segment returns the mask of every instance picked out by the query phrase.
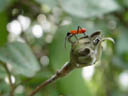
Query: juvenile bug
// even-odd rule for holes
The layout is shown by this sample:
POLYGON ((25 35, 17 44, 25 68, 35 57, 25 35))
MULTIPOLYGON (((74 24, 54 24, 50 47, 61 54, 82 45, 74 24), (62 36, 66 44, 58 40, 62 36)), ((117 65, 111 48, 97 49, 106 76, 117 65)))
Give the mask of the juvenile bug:
POLYGON ((86 28, 81 28, 79 25, 77 29, 78 30, 72 30, 68 32, 67 33, 65 39, 65 49, 66 47, 66 41, 68 38, 68 41, 72 43, 70 39, 70 38, 74 36, 78 41, 78 39, 76 35, 78 34, 82 34, 86 35, 85 32, 86 32, 86 28))

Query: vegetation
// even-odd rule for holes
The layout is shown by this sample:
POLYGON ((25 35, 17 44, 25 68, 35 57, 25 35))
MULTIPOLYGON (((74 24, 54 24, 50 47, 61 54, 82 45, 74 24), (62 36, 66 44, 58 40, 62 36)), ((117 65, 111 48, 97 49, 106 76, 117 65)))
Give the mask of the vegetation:
MULTIPOLYGON (((71 46, 67 41, 67 47, 65 50, 64 43, 65 37, 67 32, 71 30, 76 30, 79 24, 82 28, 86 28, 87 30, 86 34, 91 34, 99 29, 106 37, 111 37, 115 40, 115 44, 109 42, 103 43, 103 52, 101 60, 94 66, 87 67, 74 70, 70 74, 63 78, 62 78, 40 90, 35 96, 127 96, 128 90, 128 43, 127 45, 128 40, 127 38, 128 34, 127 30, 128 24, 128 0, 0 0, 0 96, 27 96, 39 85, 43 82, 48 79, 60 69, 70 58, 70 52, 71 46)), ((78 36, 81 37, 81 35, 78 36)))

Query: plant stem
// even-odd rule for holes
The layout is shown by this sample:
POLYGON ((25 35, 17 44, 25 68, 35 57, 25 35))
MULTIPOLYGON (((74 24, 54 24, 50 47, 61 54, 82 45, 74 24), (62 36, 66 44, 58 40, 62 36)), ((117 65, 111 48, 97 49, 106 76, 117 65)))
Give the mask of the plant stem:
POLYGON ((53 82, 57 80, 57 79, 65 76, 75 68, 76 67, 71 66, 71 63, 68 62, 68 63, 64 65, 61 69, 56 72, 55 75, 54 75, 50 78, 44 82, 42 83, 33 90, 29 96, 33 96, 40 90, 53 82))
POLYGON ((7 64, 6 64, 2 62, 0 62, 3 66, 5 69, 7 73, 10 86, 10 90, 11 88, 10 92, 10 96, 14 96, 14 88, 15 90, 14 85, 11 78, 11 72, 10 72, 8 67, 7 64))

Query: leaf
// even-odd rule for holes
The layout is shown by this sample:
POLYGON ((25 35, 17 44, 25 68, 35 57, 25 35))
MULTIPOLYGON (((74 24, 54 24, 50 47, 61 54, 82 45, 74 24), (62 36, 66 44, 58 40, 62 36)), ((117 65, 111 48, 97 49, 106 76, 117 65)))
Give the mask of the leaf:
MULTIPOLYGON (((63 94, 61 95, 68 96, 92 96, 90 90, 88 90, 88 87, 86 83, 82 77, 81 72, 81 70, 78 70, 76 69, 67 76, 58 80, 56 85, 57 85, 58 90, 63 94)), ((76 29, 72 26, 63 26, 65 27, 60 27, 56 34, 56 35, 52 43, 49 47, 50 47, 50 62, 51 60, 50 64, 49 64, 51 68, 55 71, 61 68, 65 62, 69 60, 70 54, 69 46, 65 49, 64 44, 64 39, 66 35, 67 30, 76 29)), ((69 45, 71 44, 68 43, 67 41, 67 45, 69 45)))
POLYGON ((128 9, 128 0, 117 0, 117 1, 121 6, 123 8, 127 7, 128 9))
MULTIPOLYGON (((55 36, 53 41, 51 45, 50 46, 50 54, 51 52, 50 57, 52 65, 51 63, 51 65, 55 72, 57 70, 55 69, 61 68, 62 65, 68 60, 69 56, 68 51, 69 53, 69 47, 67 46, 66 50, 64 44, 64 39, 66 35, 67 30, 71 30, 69 29, 71 26, 68 27, 66 26, 64 27, 59 28, 59 30, 57 32, 56 36, 55 36)), ((69 45, 68 41, 67 44, 68 45, 69 45)))
POLYGON ((109 12, 117 10, 119 8, 117 4, 114 0, 60 0, 60 3, 65 12, 69 13, 71 15, 83 18, 89 18, 89 17, 102 15, 109 12))
POLYGON ((4 80, 0 82, 0 92, 0 96, 4 96, 3 95, 1 95, 2 94, 4 93, 5 94, 7 95, 4 95, 5 96, 10 96, 8 94, 9 90, 10 90, 8 86, 10 86, 4 82, 4 80))
POLYGON ((50 87, 52 86, 48 87, 50 86, 46 87, 43 91, 42 89, 42 93, 41 91, 42 95, 41 94, 38 96, 60 96, 58 90, 54 87, 50 87))
POLYGON ((0 46, 3 46, 7 41, 8 31, 7 33, 6 26, 8 22, 8 19, 6 14, 7 13, 3 12, 1 13, 0 14, 0 18, 2 18, 0 21, 0 46))
POLYGON ((11 0, 0 0, 0 13, 2 11, 10 4, 11 0))
POLYGON ((4 68, 0 65, 0 80, 2 77, 2 79, 6 77, 6 72, 4 68))
POLYGON ((0 59, 1 61, 6 63, 11 64, 11 65, 13 69, 12 71, 16 74, 21 74, 25 76, 30 77, 34 76, 35 74, 39 69, 39 65, 36 59, 32 53, 30 49, 27 45, 27 44, 19 42, 14 42, 12 43, 8 43, 5 47, 1 48, 0 49, 0 59))
POLYGON ((116 45, 117 51, 117 53, 121 54, 124 53, 128 52, 128 43, 127 45, 128 41, 127 37, 128 39, 127 35, 128 37, 127 29, 125 29, 121 28, 121 34, 120 34, 116 45))
POLYGON ((88 85, 87 84, 82 77, 81 73, 81 69, 77 69, 75 70, 67 76, 68 77, 63 78, 57 82, 57 86, 61 93, 62 92, 64 95, 65 96, 92 96, 92 94, 90 90, 89 89, 88 85))
POLYGON ((35 0, 39 3, 42 4, 46 4, 50 7, 52 7, 52 8, 57 6, 58 5, 58 1, 56 0, 35 0))

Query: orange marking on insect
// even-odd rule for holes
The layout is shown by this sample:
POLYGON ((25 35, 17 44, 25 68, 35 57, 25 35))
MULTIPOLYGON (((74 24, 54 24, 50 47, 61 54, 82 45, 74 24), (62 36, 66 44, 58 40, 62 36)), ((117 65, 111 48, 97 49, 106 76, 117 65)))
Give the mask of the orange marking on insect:
POLYGON ((71 30, 69 33, 73 35, 77 34, 81 34, 86 32, 86 29, 84 28, 82 28, 78 30, 71 30))

